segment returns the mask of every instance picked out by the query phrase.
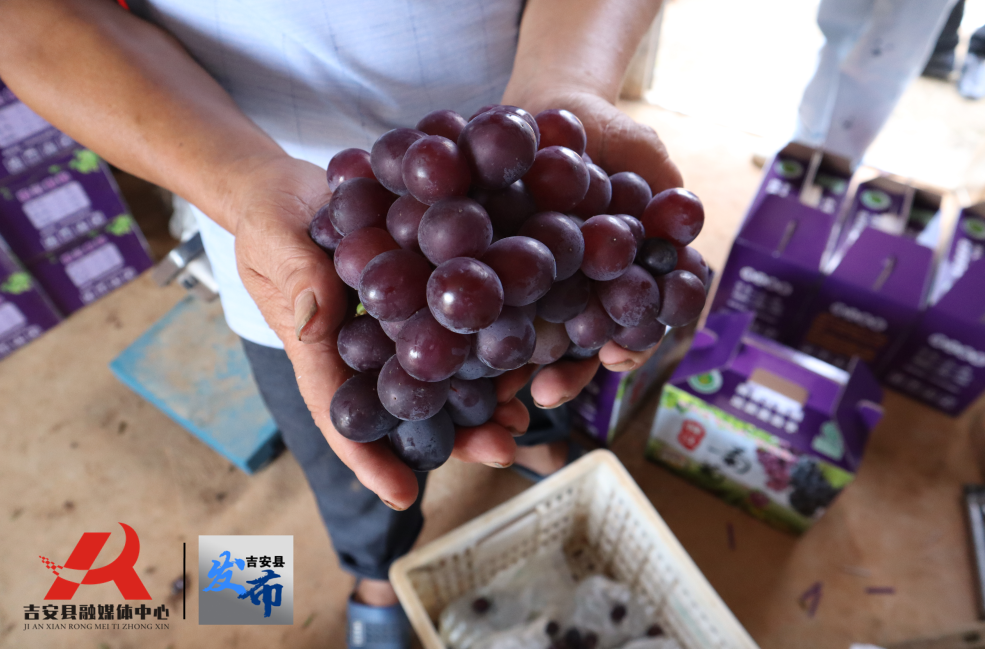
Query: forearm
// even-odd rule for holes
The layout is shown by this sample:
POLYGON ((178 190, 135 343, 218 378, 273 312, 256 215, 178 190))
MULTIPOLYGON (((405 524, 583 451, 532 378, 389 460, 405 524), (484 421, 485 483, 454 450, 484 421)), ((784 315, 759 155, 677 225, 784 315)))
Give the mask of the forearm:
POLYGON ((617 98, 624 74, 640 40, 649 28, 660 6, 660 0, 529 0, 521 24, 517 54, 512 75, 506 94, 510 97, 522 98, 575 91, 593 93, 613 103, 617 98))
POLYGON ((8 0, 0 5, 0 77, 26 104, 64 132, 124 170, 176 192, 198 206, 232 232, 236 231, 238 209, 231 207, 238 179, 261 161, 283 155, 282 149, 241 112, 226 92, 165 32, 127 13, 109 0, 8 0))

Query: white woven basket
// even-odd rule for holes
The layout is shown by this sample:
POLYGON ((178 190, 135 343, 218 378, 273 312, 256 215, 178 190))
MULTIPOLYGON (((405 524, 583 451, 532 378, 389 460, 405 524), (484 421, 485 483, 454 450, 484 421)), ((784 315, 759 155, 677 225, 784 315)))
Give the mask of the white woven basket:
POLYGON ((610 451, 597 450, 501 505, 398 560, 390 569, 390 580, 425 649, 447 649, 433 624, 444 607, 455 598, 489 582, 498 572, 543 549, 563 549, 578 580, 591 574, 604 574, 629 586, 648 605, 648 614, 688 649, 754 649, 758 647, 718 596, 620 462, 610 451))

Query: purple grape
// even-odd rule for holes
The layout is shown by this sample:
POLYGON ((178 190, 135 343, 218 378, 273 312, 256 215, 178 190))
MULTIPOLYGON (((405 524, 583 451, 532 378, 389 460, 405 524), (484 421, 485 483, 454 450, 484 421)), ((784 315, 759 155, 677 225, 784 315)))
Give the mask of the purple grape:
POLYGON ((486 364, 494 369, 509 370, 517 369, 529 361, 535 348, 536 334, 533 324, 520 309, 513 307, 504 307, 500 316, 494 323, 476 334, 476 355, 486 364))
POLYGON ((535 136, 536 147, 540 149, 540 140, 541 136, 540 129, 535 117, 530 113, 524 109, 510 105, 500 105, 492 108, 489 110, 500 112, 509 112, 518 115, 523 118, 533 131, 535 136))
POLYGON ((499 315, 503 305, 504 295, 503 287, 495 272, 484 263, 468 257, 456 257, 444 262, 434 270, 427 284, 427 299, 432 315, 445 327, 458 333, 474 333, 492 324, 499 315))
POLYGON ((701 280, 707 290, 709 286, 710 272, 709 267, 699 252, 689 247, 675 248, 677 262, 672 270, 684 270, 690 272, 696 276, 701 280))
POLYGON ((475 353, 475 346, 474 341, 468 359, 454 376, 457 378, 465 380, 473 380, 485 377, 494 377, 503 373, 503 370, 497 370, 490 367, 480 360, 475 353))
POLYGON ((422 203, 431 205, 443 199, 466 195, 469 189, 471 177, 468 164, 455 142, 440 136, 425 136, 412 144, 407 150, 403 158, 402 167, 403 181, 409 193, 422 203))
POLYGON ((359 299, 368 313, 379 320, 388 321, 397 321, 406 320, 417 312, 427 306, 426 287, 431 270, 426 260, 418 254, 406 250, 396 249, 382 254, 373 259, 364 269, 359 282, 359 299))
POLYGON ((557 212, 543 212, 534 215, 523 224, 518 233, 521 236, 533 238, 546 245, 553 255, 556 266, 556 280, 563 280, 568 278, 578 271, 582 263, 584 252, 584 241, 579 226, 571 219, 564 215, 557 212))
POLYGON ((451 377, 463 366, 471 350, 472 341, 470 336, 456 333, 444 328, 432 315, 428 309, 421 309, 406 322, 398 335, 396 343, 398 357, 401 367, 418 380, 430 382, 442 381, 451 377))
POLYGON ((587 218, 604 213, 608 207, 611 200, 612 192, 611 183, 607 174, 597 165, 586 163, 589 174, 589 186, 585 197, 572 209, 572 213, 580 217, 587 218))
POLYGON ((382 328, 379 321, 369 316, 364 315, 355 318, 344 325, 339 332, 337 342, 338 352, 348 366, 360 372, 378 371, 396 351, 394 343, 387 335, 382 328))
POLYGON ((384 133, 373 145, 370 155, 372 171, 381 184, 393 193, 402 195, 408 192, 403 179, 402 165, 404 156, 410 146, 423 137, 424 133, 414 129, 398 128, 384 133))
POLYGON ((541 135, 539 148, 543 149, 550 146, 562 146, 575 151, 579 156, 585 152, 587 139, 584 127, 579 118, 569 111, 561 109, 549 109, 537 114, 536 119, 541 135))
POLYGON ((656 280, 662 296, 662 304, 658 317, 660 322, 670 327, 676 327, 685 325, 697 320, 703 309, 706 297, 706 293, 704 285, 698 277, 688 271, 676 270, 660 277, 656 280))
POLYGON ((382 329, 390 340, 396 342, 398 334, 407 320, 395 320, 393 321, 379 321, 382 329))
POLYGON ((427 210, 421 220, 418 232, 418 239, 422 252, 433 264, 438 265, 454 257, 480 257, 486 250, 492 240, 492 225, 486 212, 477 202, 468 198, 452 198, 437 202, 427 210))
POLYGON ((429 113, 417 123, 416 129, 428 135, 433 135, 445 137, 456 143, 461 133, 467 122, 463 117, 454 111, 445 109, 447 110, 436 110, 429 113))
POLYGON ((611 175, 610 179, 612 195, 610 203, 606 212, 613 214, 627 214, 639 220, 652 196, 652 192, 646 181, 636 173, 630 172, 621 172, 611 175))
POLYGON ((400 248, 387 231, 376 227, 369 227, 358 230, 347 236, 339 243, 334 256, 335 268, 340 278, 349 286, 353 288, 358 288, 360 275, 368 263, 381 254, 400 248))
POLYGON ((641 219, 646 229, 646 237, 651 238, 655 237, 665 239, 680 247, 687 246, 698 236, 704 224, 704 210, 700 199, 691 192, 681 188, 667 189, 656 195, 647 205, 641 219))
POLYGON ((587 306, 591 293, 591 281, 579 271, 567 279, 556 282, 545 296, 538 301, 537 306, 538 316, 549 322, 562 324, 580 314, 587 306))
POLYGON ((349 148, 341 151, 332 158, 327 167, 327 179, 330 190, 334 192, 344 181, 357 177, 375 179, 370 162, 370 153, 357 148, 349 148))
POLYGON ((504 189, 492 190, 474 189, 469 196, 480 203, 487 212, 492 224, 495 233, 500 236, 513 236, 527 219, 536 212, 536 204, 520 179, 504 189))
POLYGON ((416 252, 420 252, 420 247, 418 241, 418 232, 420 221, 429 206, 422 203, 409 194, 398 198, 391 206, 386 217, 386 228, 398 245, 402 248, 416 252))
POLYGON ((328 208, 330 219, 335 228, 341 235, 345 236, 365 227, 385 227, 387 212, 396 197, 378 182, 365 178, 353 178, 340 184, 331 197, 328 208))
POLYGON ((329 207, 330 203, 327 203, 317 211, 309 225, 309 234, 312 240, 324 250, 328 252, 334 252, 341 241, 343 237, 335 228, 331 223, 329 207))
POLYGON ((616 324, 625 327, 634 327, 654 321, 660 311, 661 295, 656 282, 649 272, 637 265, 632 265, 624 274, 613 280, 597 283, 595 287, 604 309, 616 324))
POLYGON ((655 320, 649 323, 635 327, 625 327, 617 326, 612 340, 627 350, 639 352, 648 350, 660 342, 665 334, 666 326, 655 320))
POLYGON ((584 311, 577 316, 565 322, 565 328, 569 337, 574 344, 585 349, 597 349, 604 345, 612 336, 615 330, 616 324, 605 311, 597 295, 593 292, 584 311))
POLYGON ((497 397, 495 383, 490 378, 480 378, 473 380, 465 380, 453 377, 450 381, 447 403, 445 407, 455 425, 465 427, 472 427, 482 425, 491 419, 497 406, 497 397))
POLYGON ((441 410, 431 418, 419 421, 402 421, 389 436, 391 446, 396 456, 402 460, 408 467, 417 472, 425 472, 433 470, 444 464, 450 457, 454 448, 455 438, 455 427, 447 412, 441 410))
POLYGON ((536 319, 537 315, 537 303, 535 302, 529 304, 517 307, 532 323, 536 319))
POLYGON ((443 408, 448 397, 449 381, 427 382, 417 380, 408 374, 400 365, 395 355, 388 359, 380 372, 377 387, 379 398, 389 413, 402 420, 415 421, 430 418, 443 408))
POLYGON ((377 375, 373 373, 362 373, 349 378, 336 392, 330 404, 330 417, 333 425, 339 433, 348 439, 362 443, 372 442, 385 436, 400 422, 384 408, 377 395, 377 375))
POLYGON ((489 105, 484 105, 471 115, 468 121, 470 122, 480 115, 491 110, 501 105, 497 104, 491 104, 489 105))
POLYGON ((535 349, 529 362, 543 365, 555 362, 565 354, 571 343, 563 324, 550 322, 538 317, 534 322, 536 337, 535 349))
POLYGON ((557 146, 552 146, 537 151, 533 164, 523 177, 525 185, 534 198, 540 210, 564 212, 570 210, 583 200, 589 188, 589 175, 587 167, 579 155, 570 149, 557 146))
POLYGON ((567 352, 566 356, 576 360, 584 360, 597 355, 601 347, 593 348, 584 348, 572 343, 567 352))
POLYGON ((614 279, 626 271, 633 262, 636 252, 635 238, 627 224, 617 217, 609 215, 598 215, 587 220, 581 229, 584 240, 585 250, 581 270, 588 278, 598 281, 606 281, 614 279))
POLYGON ((637 250, 642 245, 645 239, 645 230, 642 224, 638 219, 627 214, 615 214, 616 218, 620 219, 629 226, 636 242, 637 250))
POLYGON ((536 154, 536 136, 529 124, 519 115, 509 112, 487 111, 477 116, 468 123, 459 137, 458 144, 470 165, 474 184, 487 189, 501 189, 520 179, 530 169, 536 154))
POLYGON ((664 239, 653 238, 645 240, 642 246, 637 253, 636 262, 645 268, 655 277, 665 274, 676 269, 678 262, 678 249, 672 244, 664 239))
POLYGON ((556 275, 556 267, 553 255, 548 247, 539 241, 530 237, 517 236, 506 238, 492 244, 483 256, 482 261, 492 269, 501 281, 504 295, 504 304, 510 306, 522 306, 534 303, 549 291, 556 275))

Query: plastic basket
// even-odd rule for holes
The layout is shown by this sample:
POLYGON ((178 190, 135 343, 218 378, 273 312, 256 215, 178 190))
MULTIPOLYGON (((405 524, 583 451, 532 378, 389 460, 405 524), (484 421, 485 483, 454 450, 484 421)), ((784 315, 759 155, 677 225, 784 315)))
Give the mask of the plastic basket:
POLYGON ((398 560, 390 569, 390 581, 425 649, 445 649, 433 622, 450 601, 490 581, 498 572, 543 549, 563 549, 578 580, 592 574, 603 574, 628 585, 646 603, 650 616, 689 649, 754 649, 758 647, 718 596, 621 463, 607 450, 597 450, 501 505, 398 560))

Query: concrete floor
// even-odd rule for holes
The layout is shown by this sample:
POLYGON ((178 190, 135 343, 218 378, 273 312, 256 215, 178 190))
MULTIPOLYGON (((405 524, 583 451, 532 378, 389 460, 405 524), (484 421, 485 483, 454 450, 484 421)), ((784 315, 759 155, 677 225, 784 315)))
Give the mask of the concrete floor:
MULTIPOLYGON (((0 547, 5 548, 0 573, 0 646, 13 648, 98 647, 344 647, 344 603, 353 580, 339 570, 300 470, 291 456, 284 456, 252 478, 242 474, 112 377, 106 364, 182 297, 180 289, 157 289, 146 276, 72 317, 52 332, 0 364, 0 432, 0 547), (156 603, 168 602, 172 618, 168 631, 23 631, 23 605, 41 602, 51 578, 36 556, 66 557, 83 531, 113 530, 119 520, 134 526, 141 538, 141 575, 156 603), (189 566, 196 566, 198 534, 293 534, 297 564, 295 625, 290 627, 198 627, 195 576, 189 585, 187 620, 181 620, 181 598, 172 585, 181 574, 182 543, 188 543, 189 566)), ((773 530, 642 459, 642 449, 655 405, 646 406, 614 449, 721 596, 764 649, 800 647, 845 648, 852 640, 884 643, 951 628, 975 620, 974 594, 959 498, 961 484, 981 480, 970 438, 981 429, 982 406, 954 421, 890 393, 886 400, 887 416, 874 435, 859 477, 815 528, 799 539, 773 530), (816 581, 823 581, 823 598, 813 618, 796 601, 816 581), (866 595, 867 586, 892 586, 894 595, 866 595), (737 548, 729 550, 726 528, 733 524, 737 548)), ((719 268, 760 173, 748 163, 758 138, 739 131, 641 104, 630 104, 626 111, 659 129, 690 185, 706 202, 709 223, 696 246, 719 268)), ((422 544, 525 489, 526 482, 511 472, 450 462, 434 474, 423 504, 427 518, 422 544)), ((88 586, 87 600, 117 601, 114 585, 88 586)), ((114 533, 102 556, 114 557, 122 545, 114 533)))

